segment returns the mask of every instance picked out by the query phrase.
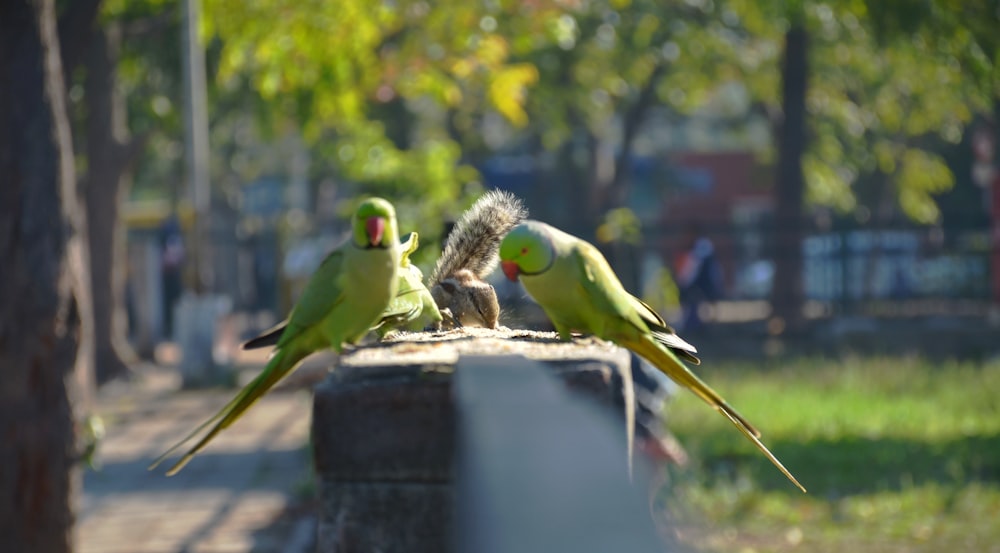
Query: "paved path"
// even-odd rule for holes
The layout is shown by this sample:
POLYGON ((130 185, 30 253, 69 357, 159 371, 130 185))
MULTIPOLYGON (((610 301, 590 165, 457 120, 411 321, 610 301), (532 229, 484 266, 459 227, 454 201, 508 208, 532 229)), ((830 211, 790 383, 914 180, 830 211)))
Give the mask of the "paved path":
POLYGON ((296 553, 307 551, 313 540, 315 521, 308 509, 290 513, 288 508, 295 505, 312 486, 306 449, 311 408, 310 393, 300 390, 278 390, 262 399, 243 418, 221 434, 178 475, 164 477, 165 467, 148 472, 147 465, 164 450, 193 429, 230 399, 234 390, 177 392, 179 379, 172 370, 147 367, 134 384, 114 384, 101 392, 98 404, 108 430, 100 449, 101 471, 85 473, 82 503, 77 517, 78 549, 81 553, 221 553, 233 552, 296 553))

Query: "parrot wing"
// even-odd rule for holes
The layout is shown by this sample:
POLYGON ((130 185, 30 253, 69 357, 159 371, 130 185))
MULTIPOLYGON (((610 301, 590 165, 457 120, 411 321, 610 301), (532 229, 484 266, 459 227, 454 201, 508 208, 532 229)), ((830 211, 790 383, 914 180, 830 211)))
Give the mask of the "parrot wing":
POLYGON ((241 349, 249 350, 272 346, 285 343, 306 328, 318 322, 343 300, 337 278, 343 263, 343 253, 338 249, 327 256, 312 276, 289 317, 241 345, 241 349), (295 328, 285 335, 291 321, 295 328))
POLYGON ((241 345, 241 349, 246 350, 256 349, 266 347, 273 346, 277 344, 288 323, 287 319, 277 324, 255 337, 245 342, 241 345))
POLYGON ((602 304, 598 307, 606 312, 612 312, 640 329, 648 329, 655 339, 674 353, 696 365, 700 364, 700 359, 694 355, 698 351, 695 347, 678 336, 675 332, 652 307, 626 291, 608 263, 594 246, 580 239, 575 249, 584 268, 583 272, 587 295, 602 304))
POLYGON ((638 298, 630 296, 633 306, 647 325, 655 340, 670 349, 673 353, 695 365, 700 365, 700 359, 694 355, 698 351, 695 347, 678 336, 673 328, 669 326, 653 308, 638 298))
POLYGON ((404 291, 401 291, 391 300, 389 305, 382 314, 380 319, 371 329, 387 330, 403 326, 417 319, 421 314, 423 307, 420 296, 420 290, 414 289, 404 291))
POLYGON ((343 300, 338 284, 340 271, 344 257, 342 251, 336 250, 327 256, 312 276, 289 317, 242 344, 240 349, 247 350, 256 349, 285 343, 303 329, 318 322, 343 300), (301 328, 289 332, 289 336, 283 340, 285 331, 291 321, 301 328))
POLYGON ((288 343, 303 331, 321 322, 338 305, 344 300, 344 288, 342 276, 345 263, 348 256, 345 251, 354 247, 348 244, 329 254, 312 275, 289 316, 286 328, 281 334, 276 344, 277 348, 288 343))
MULTIPOLYGON (((441 315, 429 291, 423 283, 423 276, 421 270, 414 265, 410 264, 400 268, 398 277, 398 291, 381 316, 379 321, 373 328, 378 330, 383 337, 389 331, 396 328, 405 328, 422 320, 426 323, 443 320, 441 315)), ((424 326, 413 325, 418 330, 424 326)))
POLYGON ((644 330, 648 327, 646 319, 663 322, 651 309, 626 291, 606 260, 594 246, 580 239, 570 255, 575 259, 578 269, 578 281, 589 306, 596 311, 596 318, 601 319, 605 326, 613 330, 619 321, 628 323, 638 329, 644 330))

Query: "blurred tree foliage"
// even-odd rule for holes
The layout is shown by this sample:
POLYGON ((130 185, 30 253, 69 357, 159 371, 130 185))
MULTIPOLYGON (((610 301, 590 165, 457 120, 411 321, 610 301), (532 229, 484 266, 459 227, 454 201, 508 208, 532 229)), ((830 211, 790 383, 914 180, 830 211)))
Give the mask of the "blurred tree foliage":
MULTIPOLYGON (((997 2, 958 3, 937 1, 753 2, 749 0, 694 0, 666 3, 649 0, 425 1, 403 0, 394 2, 265 0, 249 4, 226 0, 206 0, 204 36, 209 38, 214 123, 226 130, 212 143, 237 149, 241 114, 254 113, 261 133, 302 132, 313 152, 313 176, 336 174, 373 192, 416 201, 408 210, 414 218, 441 217, 478 178, 472 166, 508 146, 484 140, 483 121, 498 114, 508 126, 512 140, 557 153, 558 192, 593 226, 605 209, 621 205, 627 192, 627 160, 635 138, 652 109, 681 116, 702 108, 729 85, 750 95, 744 109, 721 115, 737 126, 753 113, 766 114, 775 126, 781 122, 780 71, 784 32, 793 20, 800 21, 809 35, 808 145, 803 160, 809 202, 849 212, 861 203, 901 211, 918 222, 934 222, 939 216, 933 196, 949 188, 955 179, 936 150, 960 140, 965 126, 976 113, 987 112, 997 89, 997 2), (600 158, 602 144, 620 145, 607 164, 600 158)), ((175 87, 175 49, 137 46, 131 58, 127 42, 122 75, 144 103, 145 120, 172 125, 178 109, 163 87, 175 87)), ((175 2, 151 0, 139 3, 109 2, 131 7, 119 11, 158 10, 175 2)), ((171 141, 155 161, 177 155, 180 148, 171 141)))
MULTIPOLYGON (((378 193, 395 199, 405 231, 416 226, 431 245, 443 230, 443 220, 471 202, 479 187, 478 167, 501 153, 528 154, 537 173, 529 200, 538 216, 590 239, 602 223, 627 221, 631 162, 637 154, 661 156, 667 148, 648 139, 637 153, 640 137, 655 135, 649 124, 681 126, 690 114, 711 112, 713 125, 739 130, 762 118, 770 123, 773 141, 756 153, 775 164, 784 121, 782 62, 790 30, 801 31, 807 45, 803 149, 787 155, 803 174, 775 190, 780 213, 805 216, 807 203, 883 224, 901 217, 929 225, 942 219, 935 198, 957 182, 942 153, 961 142, 971 121, 1000 114, 1000 0, 845 0, 839 1, 657 0, 395 0, 382 2, 303 0, 203 0, 209 83, 212 178, 214 197, 236 207, 244 185, 263 177, 287 177, 306 151, 308 183, 335 182, 338 197, 378 193)), ((180 6, 178 0, 92 0, 102 8, 99 23, 116 61, 114 80, 127 109, 127 125, 120 145, 144 145, 133 173, 137 186, 121 185, 131 197, 180 198, 183 184, 180 52, 180 6)), ((628 286, 637 286, 632 233, 604 232, 613 259, 628 286)), ((77 143, 92 142, 80 122, 88 116, 87 74, 67 78, 77 143)), ((99 152, 80 146, 80 172, 92 171, 99 152)), ((83 56, 83 48, 71 48, 64 55, 83 56)), ((782 273, 801 275, 793 262, 782 273)), ((798 244, 798 233, 789 231, 788 244, 798 244)), ((94 243, 91 250, 112 250, 94 243)))
POLYGON ((754 2, 747 0, 730 0, 718 3, 719 21, 695 32, 707 49, 715 50, 729 72, 747 85, 758 107, 780 121, 777 64, 781 56, 781 33, 794 20, 800 20, 809 35, 808 145, 803 161, 807 184, 806 197, 811 204, 830 206, 842 211, 854 210, 861 198, 882 213, 893 210, 892 199, 911 220, 931 224, 940 217, 933 196, 950 188, 955 179, 938 152, 943 144, 956 144, 975 113, 986 113, 998 89, 996 28, 1000 23, 1000 4, 994 1, 963 3, 941 1, 837 2, 754 2), (872 185, 876 191, 855 189, 856 184, 872 185))
POLYGON ((776 237, 780 252, 773 301, 777 313, 793 326, 800 320, 801 295, 801 219, 793 215, 804 203, 831 207, 842 213, 854 212, 862 223, 874 212, 876 223, 886 224, 899 213, 921 224, 939 223, 941 216, 934 196, 950 189, 956 180, 940 153, 944 145, 960 143, 965 127, 977 113, 985 113, 996 94, 997 47, 990 31, 1000 20, 998 8, 982 2, 974 8, 944 1, 912 2, 905 0, 880 3, 855 0, 840 2, 752 2, 745 0, 725 0, 717 4, 705 1, 698 4, 718 11, 718 18, 709 25, 693 30, 683 43, 714 54, 714 63, 704 63, 709 91, 730 79, 746 85, 752 98, 752 108, 769 116, 776 137, 784 137, 788 150, 778 159, 777 224, 784 226, 776 237), (787 121, 798 121, 799 113, 789 114, 780 90, 805 94, 805 134, 782 127, 787 121), (805 49, 804 75, 791 75, 791 65, 779 70, 781 62, 802 54, 789 48, 805 49), (971 16, 989 22, 973 33, 964 21, 971 16), (805 148, 791 148, 787 140, 803 139, 805 148), (788 88, 788 79, 795 79, 801 86, 788 88))
MULTIPOLYGON (((127 363, 135 357, 128 341, 125 308, 125 233, 119 217, 120 204, 130 193, 132 172, 151 140, 155 144, 166 137, 173 126, 169 125, 170 103, 161 90, 165 75, 176 75, 177 71, 169 69, 176 58, 163 55, 175 52, 176 37, 169 32, 171 25, 176 29, 176 18, 165 1, 159 0, 136 2, 90 0, 65 4, 59 15, 60 47, 69 101, 70 122, 76 144, 78 182, 84 199, 89 255, 89 280, 93 302, 94 352, 97 382, 101 384, 128 373, 127 363)), ((166 158, 158 148, 154 160, 166 158)))
MULTIPOLYGON (((863 205, 878 217, 901 213, 918 222, 932 223, 940 217, 933 197, 952 186, 955 179, 938 151, 958 142, 974 115, 988 112, 997 95, 998 1, 958 3, 935 0, 754 2, 749 0, 692 0, 664 3, 651 0, 494 0, 482 2, 401 0, 392 2, 263 0, 249 4, 226 0, 205 0, 204 36, 208 39, 215 182, 228 195, 276 162, 260 145, 289 134, 302 134, 311 153, 310 180, 332 177, 399 199, 406 222, 438 220, 468 201, 459 199, 477 187, 476 166, 502 150, 547 151, 553 156, 538 191, 564 200, 575 224, 592 232, 605 210, 622 206, 628 194, 628 162, 636 139, 654 111, 674 122, 734 91, 745 100, 727 103, 717 117, 734 128, 763 113, 776 129, 783 119, 780 95, 784 32, 796 20, 809 36, 808 138, 803 158, 807 202, 848 213, 863 205), (484 136, 484 123, 500 120, 506 129, 499 142, 484 136)), ((134 133, 157 127, 138 173, 142 181, 167 182, 180 180, 178 22, 176 0, 107 1, 106 17, 160 23, 164 31, 144 41, 123 41, 120 73, 134 133)), ((774 147, 759 153, 774 160, 774 147)))
POLYGON ((671 91, 661 85, 671 77, 687 82, 697 81, 701 72, 679 63, 682 48, 675 38, 690 26, 702 26, 709 22, 710 15, 692 2, 663 3, 652 0, 596 0, 589 2, 576 2, 548 21, 543 34, 531 38, 515 35, 515 53, 539 68, 540 80, 531 92, 527 106, 532 136, 530 143, 557 154, 554 183, 547 192, 565 199, 568 209, 562 210, 566 220, 558 223, 585 235, 591 234, 605 210, 623 206, 629 194, 628 170, 636 139, 654 107, 677 112, 671 101, 671 91))
MULTIPOLYGON (((534 65, 511 62, 511 40, 499 32, 494 18, 500 14, 517 12, 525 26, 541 26, 555 6, 516 2, 478 3, 453 0, 431 3, 419 1, 384 2, 266 0, 249 4, 227 0, 206 0, 206 35, 222 40, 217 86, 230 91, 249 84, 266 106, 265 116, 271 128, 295 121, 317 155, 314 170, 330 169, 346 179, 364 185, 364 191, 395 198, 404 221, 441 220, 469 185, 476 185, 477 172, 462 162, 462 147, 448 131, 448 110, 495 111, 515 126, 523 125, 528 117, 523 108, 526 87, 538 80, 534 65)), ((433 237, 438 229, 428 228, 426 232, 433 237)))
MULTIPOLYGON (((140 198, 169 198, 176 201, 183 177, 183 146, 181 82, 180 7, 177 0, 103 0, 99 24, 104 27, 115 26, 120 27, 121 41, 117 54, 116 85, 126 106, 128 130, 133 134, 146 137, 146 147, 141 153, 134 172, 135 190, 129 190, 129 196, 140 198)), ((81 97, 86 93, 82 88, 70 97, 81 97)))

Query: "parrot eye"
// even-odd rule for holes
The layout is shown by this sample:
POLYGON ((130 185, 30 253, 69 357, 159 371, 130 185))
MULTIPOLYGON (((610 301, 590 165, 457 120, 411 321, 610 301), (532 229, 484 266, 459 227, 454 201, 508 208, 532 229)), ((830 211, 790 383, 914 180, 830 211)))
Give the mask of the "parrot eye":
POLYGON ((523 255, 527 253, 528 252, 528 248, 527 247, 523 247, 520 253, 523 255))

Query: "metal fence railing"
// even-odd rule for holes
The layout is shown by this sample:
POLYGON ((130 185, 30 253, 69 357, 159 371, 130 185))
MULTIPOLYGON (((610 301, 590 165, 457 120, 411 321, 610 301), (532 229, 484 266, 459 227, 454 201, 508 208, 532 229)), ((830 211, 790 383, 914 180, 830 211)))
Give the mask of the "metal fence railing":
MULTIPOLYGON (((947 229, 919 227, 868 228, 822 231, 807 229, 801 242, 803 293, 817 316, 864 314, 887 316, 945 314, 966 315, 987 313, 992 301, 992 280, 1000 277, 990 273, 994 246, 988 228, 947 229)), ((761 302, 771 299, 779 257, 788 253, 778 249, 775 229, 716 225, 705 229, 703 236, 712 241, 724 279, 723 302, 761 302)), ((672 271, 676 271, 677 254, 684 251, 684 239, 671 229, 659 228, 650 232, 672 271)))

